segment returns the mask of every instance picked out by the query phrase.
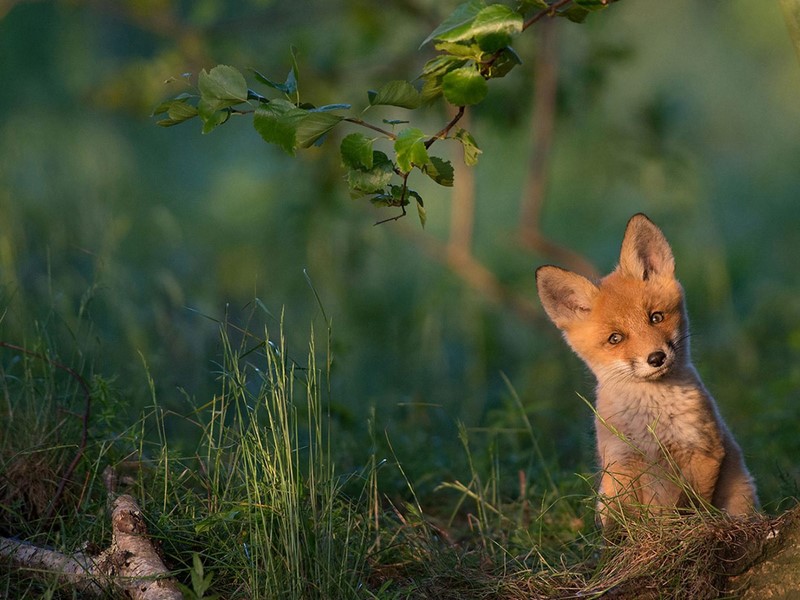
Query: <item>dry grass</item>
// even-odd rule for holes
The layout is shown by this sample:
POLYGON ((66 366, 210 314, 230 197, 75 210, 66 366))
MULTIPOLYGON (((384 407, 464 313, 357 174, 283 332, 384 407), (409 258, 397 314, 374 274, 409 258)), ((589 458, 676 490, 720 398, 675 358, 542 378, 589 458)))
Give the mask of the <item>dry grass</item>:
POLYGON ((764 546, 778 519, 755 515, 749 519, 735 519, 707 512, 696 512, 689 514, 672 514, 625 522, 611 535, 596 535, 583 539, 582 559, 576 561, 571 551, 547 562, 541 554, 533 553, 525 557, 504 556, 502 560, 490 559, 480 544, 471 548, 446 543, 434 530, 417 527, 403 538, 405 560, 373 565, 374 582, 394 591, 399 598, 502 600, 523 600, 589 598, 608 598, 618 600, 639 600, 652 598, 701 600, 736 596, 736 589, 731 589, 730 578, 746 570, 762 555, 764 546))

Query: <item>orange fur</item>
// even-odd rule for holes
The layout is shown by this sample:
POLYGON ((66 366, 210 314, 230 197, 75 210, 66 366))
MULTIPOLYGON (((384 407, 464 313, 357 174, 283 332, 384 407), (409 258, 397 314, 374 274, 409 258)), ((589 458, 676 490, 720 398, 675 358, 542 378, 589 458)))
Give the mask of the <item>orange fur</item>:
POLYGON ((596 376, 596 434, 598 455, 601 466, 599 513, 602 524, 608 525, 610 511, 656 510, 686 506, 701 500, 735 515, 747 514, 759 507, 756 491, 740 450, 691 363, 683 290, 674 275, 674 258, 664 235, 644 214, 637 214, 628 222, 617 268, 596 284, 579 275, 551 265, 537 269, 537 288, 545 311, 571 346, 596 376))

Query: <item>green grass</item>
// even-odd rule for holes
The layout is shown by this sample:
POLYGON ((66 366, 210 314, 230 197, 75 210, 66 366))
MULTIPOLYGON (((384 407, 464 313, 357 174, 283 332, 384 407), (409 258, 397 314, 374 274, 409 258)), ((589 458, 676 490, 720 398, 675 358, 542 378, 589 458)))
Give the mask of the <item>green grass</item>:
MULTIPOLYGON (((374 414, 369 416, 374 444, 364 451, 362 468, 345 473, 338 470, 329 399, 330 331, 320 336, 311 328, 307 352, 301 359, 290 354, 282 331, 257 335, 222 325, 223 361, 218 367, 219 393, 184 416, 161 409, 152 383, 151 405, 133 427, 121 428, 101 412, 82 461, 51 519, 45 516, 62 471, 77 448, 79 392, 74 381, 43 360, 26 354, 7 362, 3 376, 4 416, 0 461, 0 526, 2 533, 69 552, 91 542, 104 548, 109 538, 104 489, 99 474, 108 463, 116 468, 128 493, 139 499, 151 532, 189 598, 308 599, 480 598, 517 599, 570 597, 675 598, 717 598, 728 577, 749 560, 746 541, 764 537, 770 520, 733 521, 711 511, 628 520, 621 515, 613 534, 603 536, 593 525, 591 482, 576 475, 551 471, 520 405, 521 420, 543 481, 531 482, 525 472, 507 473, 496 447, 489 448, 488 470, 477 467, 468 429, 461 425, 459 437, 469 465, 469 480, 443 480, 435 496, 420 500, 388 438, 391 460, 378 460, 374 414), (169 438, 170 422, 177 419, 197 432, 194 446, 169 438), (405 494, 385 494, 381 481, 398 478, 406 488, 405 494), (512 497, 502 491, 509 478, 517 480, 518 490, 512 497)), ((0 594, 8 598, 74 597, 70 589, 5 568, 0 573, 0 594)), ((95 377, 91 390, 100 406, 121 402, 110 384, 95 377)), ((55 356, 52 349, 36 346, 42 356, 55 356)))

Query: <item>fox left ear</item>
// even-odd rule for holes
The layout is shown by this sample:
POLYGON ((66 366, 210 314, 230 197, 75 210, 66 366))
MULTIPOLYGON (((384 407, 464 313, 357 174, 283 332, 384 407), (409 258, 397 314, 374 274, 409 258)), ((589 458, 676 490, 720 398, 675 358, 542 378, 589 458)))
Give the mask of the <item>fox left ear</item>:
POLYGON ((674 259, 672 251, 665 237, 659 228, 644 214, 640 213, 635 215, 629 220, 623 240, 620 255, 619 270, 634 277, 647 280, 654 275, 674 276, 674 259))
POLYGON ((584 319, 590 314, 594 300, 599 292, 595 285, 583 276, 554 266, 547 265, 537 268, 536 280, 539 296, 546 313, 558 328, 563 329, 576 321, 584 319))

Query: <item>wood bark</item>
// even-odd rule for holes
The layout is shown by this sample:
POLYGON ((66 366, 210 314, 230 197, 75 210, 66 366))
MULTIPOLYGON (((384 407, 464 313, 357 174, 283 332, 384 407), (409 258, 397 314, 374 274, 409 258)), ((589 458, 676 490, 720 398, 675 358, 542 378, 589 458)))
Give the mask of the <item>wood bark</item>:
MULTIPOLYGON (((148 535, 142 512, 136 500, 131 495, 123 494, 116 497, 111 504, 112 539, 109 547, 96 555, 80 552, 66 554, 49 549, 35 546, 19 540, 0 538, 0 560, 6 560, 19 569, 30 571, 33 575, 50 579, 54 578, 60 583, 74 587, 82 596, 101 597, 110 593, 117 597, 121 594, 133 600, 180 600, 184 596, 161 559, 148 535)), ((108 483, 114 479, 107 474, 106 479, 111 490, 114 486, 108 483)))

